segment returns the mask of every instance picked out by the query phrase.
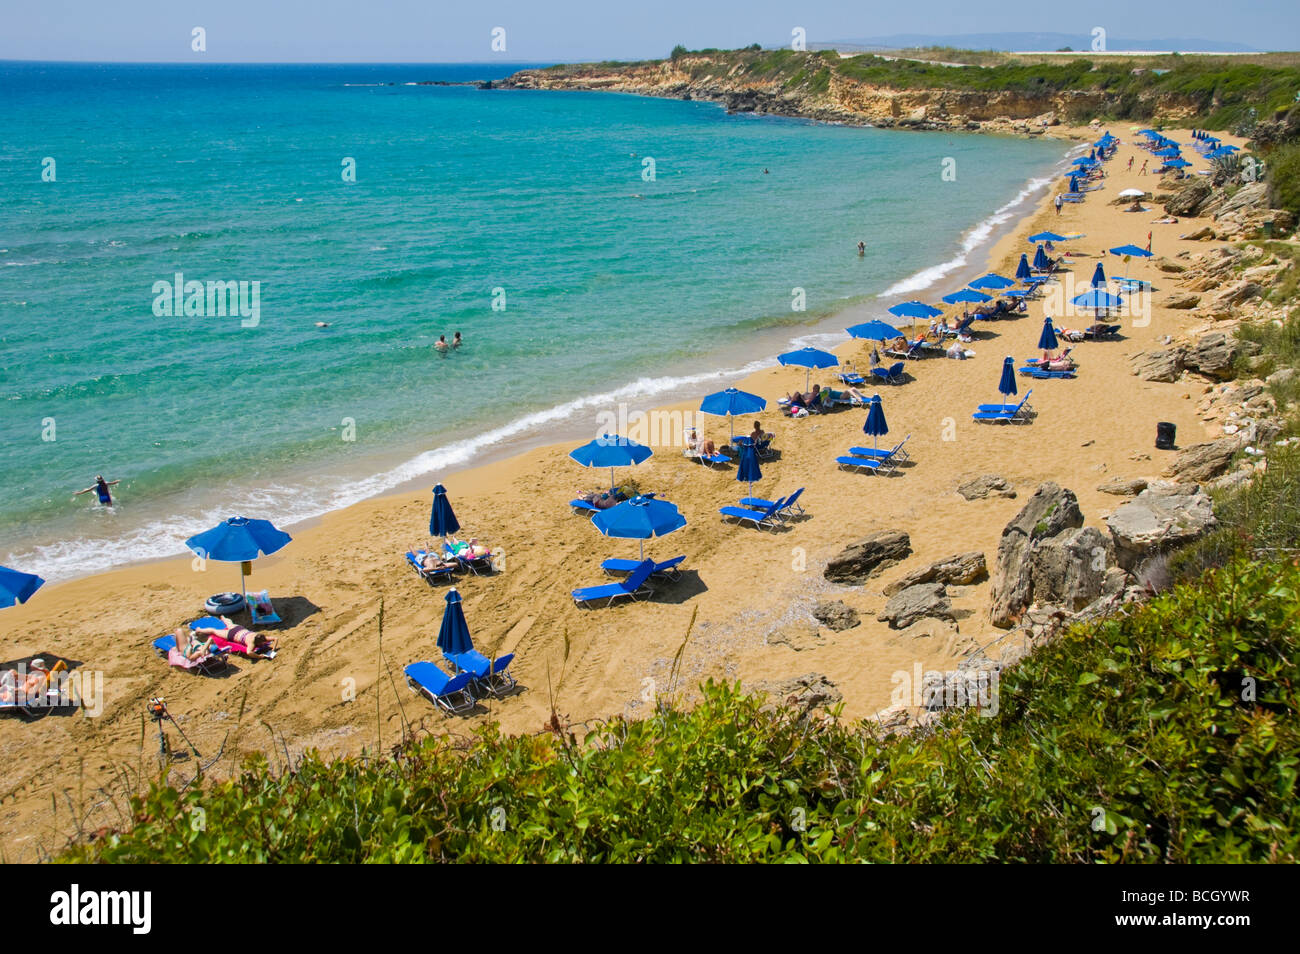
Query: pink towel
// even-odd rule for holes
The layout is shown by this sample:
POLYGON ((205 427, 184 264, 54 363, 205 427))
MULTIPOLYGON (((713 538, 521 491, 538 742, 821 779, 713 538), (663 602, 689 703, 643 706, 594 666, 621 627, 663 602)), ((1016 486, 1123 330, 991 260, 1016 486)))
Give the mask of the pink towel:
POLYGON ((249 655, 249 649, 241 642, 236 642, 219 635, 214 635, 212 638, 213 645, 223 651, 231 651, 245 655, 249 655))
POLYGON ((168 661, 170 665, 187 670, 195 668, 210 658, 210 654, 205 654, 197 659, 191 660, 186 657, 178 650, 173 646, 168 652, 168 661))

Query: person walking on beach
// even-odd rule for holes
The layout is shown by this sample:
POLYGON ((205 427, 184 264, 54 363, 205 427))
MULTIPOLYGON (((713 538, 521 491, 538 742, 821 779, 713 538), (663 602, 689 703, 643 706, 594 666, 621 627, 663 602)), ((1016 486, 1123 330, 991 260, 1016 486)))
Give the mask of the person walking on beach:
POLYGON ((100 504, 107 507, 112 507, 114 503, 109 488, 120 483, 120 480, 106 481, 102 475, 96 475, 94 485, 79 491, 75 492, 74 496, 79 496, 93 491, 96 492, 100 504))
POLYGON ((1140 169, 1139 174, 1144 176, 1147 172, 1147 169, 1149 160, 1144 159, 1144 161, 1140 169))
POLYGON ((1059 216, 1063 205, 1063 200, 1059 193, 1056 197, 1054 202, 1056 214, 1059 216))
POLYGON ((1149 231, 1146 246, 1146 251, 1151 254, 1152 251, 1152 233, 1153 232, 1149 231))
POLYGON ((1127 167, 1126 171, 1132 171, 1133 162, 1135 157, 1130 156, 1127 167))

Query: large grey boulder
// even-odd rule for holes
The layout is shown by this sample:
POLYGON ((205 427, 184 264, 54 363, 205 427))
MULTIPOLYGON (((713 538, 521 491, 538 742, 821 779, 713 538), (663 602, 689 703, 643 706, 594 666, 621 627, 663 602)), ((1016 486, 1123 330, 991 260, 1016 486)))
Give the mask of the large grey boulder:
POLYGON ((1030 553, 1035 541, 1056 536, 1065 530, 1082 527, 1083 517, 1074 494, 1052 482, 1044 482, 1036 491, 1020 512, 1003 530, 992 580, 990 617, 994 625, 1005 628, 1012 626, 1032 600, 1032 587, 1030 553))
POLYGON ((878 531, 846 548, 829 561, 823 573, 824 578, 831 582, 846 584, 861 584, 882 568, 894 565, 911 554, 910 538, 904 531, 878 531))
POLYGON ((945 585, 941 583, 933 582, 912 586, 899 592, 891 598, 877 618, 890 623, 892 629, 902 629, 921 619, 931 617, 951 620, 955 618, 951 602, 946 595, 945 585))
POLYGON ((1099 492, 1119 496, 1134 496, 1147 488, 1150 481, 1146 478, 1132 478, 1114 477, 1102 483, 1096 488, 1099 492))
POLYGON ((1180 346, 1166 349, 1137 353, 1130 358, 1132 372, 1142 380, 1167 383, 1176 381, 1183 369, 1186 352, 1185 348, 1180 346))
POLYGON ((1183 482, 1205 483, 1227 471, 1235 454, 1243 447, 1242 437, 1235 435, 1212 441, 1193 445, 1186 448, 1179 454, 1166 470, 1166 476, 1174 477, 1183 482))
POLYGON ((1093 526, 1068 530, 1056 536, 1041 540, 1034 546, 1030 568, 1031 595, 1035 602, 1048 603, 1074 611, 1084 608, 1102 594, 1108 568, 1114 563, 1114 547, 1106 534, 1093 526))
POLYGON ((1168 214, 1179 217, 1191 217, 1196 216, 1202 205, 1209 199, 1212 192, 1211 184, 1201 179, 1193 179, 1185 185, 1165 202, 1165 210, 1168 214))
POLYGON ((986 474, 967 481, 958 486, 957 491, 967 500, 982 499, 992 496, 1011 498, 1016 498, 1016 492, 1013 485, 1004 477, 994 474, 986 474))
POLYGON ((1148 489, 1133 500, 1123 504, 1105 520, 1113 540, 1116 559, 1120 567, 1131 572, 1137 569, 1147 557, 1156 553, 1164 553, 1191 542, 1217 526, 1210 497, 1201 490, 1191 494, 1163 493, 1148 489))
POLYGON ((1234 364, 1239 351, 1239 346, 1234 336, 1220 332, 1213 332, 1201 336, 1187 352, 1184 358, 1184 364, 1186 368, 1216 380, 1227 380, 1233 377, 1234 364))
POLYGON ((988 574, 985 556, 982 552, 974 551, 950 556, 924 567, 912 571, 884 588, 883 594, 890 597, 904 589, 924 583, 935 582, 956 585, 968 585, 986 578, 988 574))
POLYGON ((1164 303, 1167 308, 1178 310, 1185 310, 1195 308, 1199 303, 1201 299, 1200 295, 1190 292, 1183 292, 1170 295, 1164 303))

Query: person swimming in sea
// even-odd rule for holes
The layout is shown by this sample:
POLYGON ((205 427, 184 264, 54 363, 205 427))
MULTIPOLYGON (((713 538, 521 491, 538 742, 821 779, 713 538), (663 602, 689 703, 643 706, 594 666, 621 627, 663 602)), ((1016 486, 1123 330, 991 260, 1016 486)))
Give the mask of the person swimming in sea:
POLYGON ((112 507, 114 503, 109 488, 120 483, 120 480, 106 481, 102 475, 96 475, 94 485, 79 491, 75 492, 74 496, 79 496, 93 491, 96 492, 100 504, 107 507, 112 507))
POLYGON ((864 241, 859 241, 858 246, 858 253, 860 257, 865 256, 866 246, 864 241))
POLYGON ((451 349, 457 349, 462 345, 463 341, 461 333, 457 330, 454 334, 451 344, 451 349))
POLYGON ((434 344, 435 349, 441 353, 446 354, 449 349, 449 346, 445 338, 445 333, 444 335, 440 335, 438 341, 434 344))

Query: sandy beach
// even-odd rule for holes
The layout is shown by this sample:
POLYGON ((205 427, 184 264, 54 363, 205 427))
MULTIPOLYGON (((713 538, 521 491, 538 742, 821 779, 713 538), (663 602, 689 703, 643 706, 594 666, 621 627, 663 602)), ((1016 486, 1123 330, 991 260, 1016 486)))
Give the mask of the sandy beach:
MULTIPOLYGON (((953 668, 957 659, 1001 635, 987 622, 988 582, 952 589, 958 622, 925 620, 899 631, 875 619, 885 601, 879 590, 909 570, 961 551, 983 551, 991 566, 1002 529, 1042 480, 1074 490, 1088 525, 1099 526, 1118 500, 1095 490, 1108 477, 1159 475, 1167 453, 1153 448, 1157 421, 1174 422, 1182 446, 1209 435, 1194 409, 1203 384, 1142 382, 1129 372, 1128 356, 1199 322, 1195 313, 1166 310, 1167 277, 1137 260, 1128 273, 1155 283, 1151 323, 1140 327, 1125 319, 1121 339, 1078 344, 1078 379, 1018 382, 1039 414, 1028 426, 983 426, 970 421, 977 404, 995 401, 1001 361, 1033 356, 1045 313, 1041 297, 1019 317, 977 324, 974 359, 910 361, 912 381, 879 389, 891 432, 882 445, 910 436, 911 464, 889 477, 842 471, 833 459, 865 441, 861 409, 791 420, 778 412, 776 398, 804 385, 803 369, 773 367, 737 384, 769 400, 760 418, 781 455, 764 465, 758 495, 774 499, 801 487, 808 517, 774 533, 722 521, 716 510, 746 495, 732 468, 713 471, 683 457, 678 432, 661 434, 650 461, 619 474, 677 504, 689 522, 681 532, 646 543, 647 556, 687 555, 681 582, 659 585, 651 600, 591 610, 574 606, 571 589, 608 581, 599 565, 607 556, 635 557, 637 542, 604 538, 566 502, 608 480, 608 471, 585 471, 566 457, 573 444, 540 447, 503 462, 440 476, 464 530, 503 553, 501 573, 456 581, 475 643, 485 655, 516 654, 512 668, 523 690, 462 719, 446 717, 405 687, 401 669, 411 661, 440 659, 435 643, 446 587, 421 581, 402 560, 404 550, 427 539, 429 489, 369 500, 296 531, 292 545, 255 563, 249 587, 269 590, 282 617, 280 655, 270 662, 236 661, 231 675, 211 678, 173 671, 150 650, 150 640, 200 615, 204 597, 237 585, 237 567, 213 562, 199 573, 187 557, 152 563, 45 587, 30 603, 5 611, 0 656, 11 659, 40 651, 64 655, 103 675, 104 699, 99 717, 57 714, 0 723, 0 749, 7 767, 0 785, 0 846, 7 861, 35 861, 77 831, 121 824, 125 778, 157 772, 156 734, 144 720, 144 701, 161 694, 203 756, 223 755, 211 772, 228 774, 247 752, 358 754, 399 742, 406 725, 464 736, 490 720, 511 734, 541 731, 553 708, 575 723, 646 711, 651 692, 677 691, 687 699, 706 677, 759 685, 820 672, 842 692, 844 718, 865 718, 890 705, 893 672, 953 668), (869 532, 892 529, 908 532, 914 555, 861 588, 831 585, 821 575, 828 558, 869 532), (1017 487, 1018 498, 967 501, 954 491, 965 478, 1000 473, 1017 487), (809 609, 821 598, 841 599, 861 614, 861 625, 839 632, 816 626, 809 609), (672 661, 693 622, 675 686, 670 684, 672 661)), ((1158 189, 1158 177, 1136 172, 1146 156, 1127 124, 1110 127, 1123 141, 1099 192, 1057 214, 1051 206, 1061 182, 990 252, 988 268, 1012 276, 1027 235, 1045 229, 1086 236, 1057 248, 1075 252, 1073 274, 1082 286, 1102 256, 1109 275, 1123 274, 1124 264, 1105 249, 1153 238, 1154 253, 1165 258, 1210 244, 1179 240, 1201 223, 1153 224, 1164 212, 1129 213, 1111 202, 1123 188, 1158 189)), ((869 345, 850 340, 834 350, 864 368, 869 345)), ((703 418, 705 435, 721 443, 729 430, 725 419, 703 418)), ((657 409, 670 422, 697 409, 693 400, 657 409)), ((919 297, 932 302, 958 286, 956 277, 919 297)), ((173 781, 194 776, 192 760, 173 765, 173 781)), ((1052 132, 1095 139, 1103 127, 1052 132)), ((748 433, 754 418, 737 419, 736 433, 748 433)), ((830 372, 814 372, 813 382, 832 383, 830 372)), ((1186 130, 1166 134, 1190 142, 1186 130)))

